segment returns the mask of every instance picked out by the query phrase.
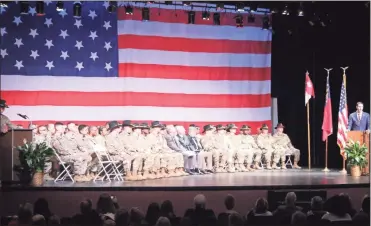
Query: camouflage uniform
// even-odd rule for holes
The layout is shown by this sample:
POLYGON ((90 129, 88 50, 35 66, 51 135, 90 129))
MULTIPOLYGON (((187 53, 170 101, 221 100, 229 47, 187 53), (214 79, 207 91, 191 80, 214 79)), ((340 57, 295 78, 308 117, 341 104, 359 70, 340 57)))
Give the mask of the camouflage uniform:
POLYGON ((275 133, 273 137, 275 140, 273 147, 278 152, 277 157, 273 157, 277 160, 273 163, 278 163, 279 158, 281 161, 281 168, 286 169, 285 163, 286 157, 286 155, 294 155, 294 162, 295 168, 299 168, 301 167, 297 167, 297 164, 300 159, 300 150, 296 149, 292 144, 287 134, 283 133, 275 133))
POLYGON ((106 148, 108 153, 113 160, 122 162, 123 163, 125 172, 130 172, 130 157, 125 151, 123 144, 120 140, 119 138, 120 138, 118 133, 109 133, 106 137, 106 148))
POLYGON ((241 144, 241 136, 233 133, 228 133, 227 136, 229 138, 231 146, 231 150, 230 150, 232 157, 232 164, 235 164, 235 169, 236 167, 237 171, 243 171, 244 167, 243 168, 244 159, 244 155, 240 148, 241 144))
POLYGON ((2 114, 0 114, 0 132, 2 132, 6 130, 7 132, 9 129, 13 129, 17 128, 16 125, 13 124, 8 117, 2 114))
POLYGON ((56 136, 53 142, 53 146, 61 157, 62 161, 69 162, 73 163, 73 169, 75 176, 76 181, 86 181, 87 179, 85 175, 87 171, 87 167, 92 159, 90 155, 84 150, 79 149, 78 139, 74 133, 69 132, 62 136, 56 136))
POLYGON ((259 134, 257 138, 257 144, 259 148, 260 148, 265 159, 267 165, 267 169, 272 169, 271 165, 273 149, 272 146, 273 141, 274 141, 272 136, 270 135, 272 134, 265 134, 261 133, 263 134, 259 134))
POLYGON ((255 164, 255 168, 260 169, 259 164, 261 160, 262 151, 259 148, 254 137, 250 135, 243 135, 245 134, 241 135, 241 149, 240 149, 243 154, 243 157, 246 162, 247 168, 249 171, 254 159, 255 164))
POLYGON ((158 136, 158 141, 161 146, 162 152, 162 154, 166 160, 166 167, 168 170, 170 174, 170 176, 181 176, 185 174, 183 172, 182 174, 182 169, 184 166, 184 159, 182 154, 175 151, 171 149, 167 146, 167 142, 163 134, 158 136))
POLYGON ((144 159, 143 170, 143 176, 144 178, 153 179, 159 178, 158 172, 161 162, 160 158, 157 157, 155 153, 159 150, 153 147, 155 145, 154 140, 150 137, 152 136, 145 136, 141 134, 139 136, 141 140, 139 145, 141 146, 142 151, 142 155, 144 159))
MULTIPOLYGON (((220 163, 219 167, 224 169, 228 167, 227 171, 230 172, 234 172, 235 170, 233 166, 233 159, 234 151, 231 143, 229 138, 224 134, 220 134, 218 133, 214 135, 216 149, 220 150, 219 151, 220 157, 220 163)), ((223 170, 221 171, 225 171, 227 170, 223 170)))
POLYGON ((151 151, 151 155, 153 155, 154 162, 153 169, 157 171, 156 172, 157 178, 165 177, 166 175, 165 171, 167 164, 167 156, 163 154, 162 150, 162 146, 159 141, 159 134, 158 134, 151 133, 146 136, 147 141, 150 146, 151 151))

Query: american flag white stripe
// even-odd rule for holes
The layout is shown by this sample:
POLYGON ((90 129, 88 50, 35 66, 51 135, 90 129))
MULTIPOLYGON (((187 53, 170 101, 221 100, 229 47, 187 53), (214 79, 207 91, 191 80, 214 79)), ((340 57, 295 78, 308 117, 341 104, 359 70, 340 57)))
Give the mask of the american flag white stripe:
POLYGON ((340 149, 340 153, 345 159, 344 147, 346 146, 347 140, 347 131, 346 133, 348 122, 348 112, 347 103, 346 82, 346 76, 344 73, 343 77, 343 81, 341 87, 341 92, 339 105, 338 118, 338 124, 337 139, 337 143, 340 149))

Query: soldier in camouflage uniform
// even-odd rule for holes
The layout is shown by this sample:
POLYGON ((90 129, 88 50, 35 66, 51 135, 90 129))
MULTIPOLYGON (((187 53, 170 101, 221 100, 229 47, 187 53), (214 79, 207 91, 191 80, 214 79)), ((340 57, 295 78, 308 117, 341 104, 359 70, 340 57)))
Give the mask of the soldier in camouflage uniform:
POLYGON ((120 134, 121 128, 118 122, 116 121, 112 121, 108 123, 109 125, 108 129, 109 133, 106 137, 106 148, 108 153, 111 157, 113 160, 118 161, 122 163, 125 171, 126 173, 125 180, 129 179, 131 175, 130 172, 131 172, 130 168, 131 164, 131 157, 126 151, 123 144, 120 139, 120 134))
POLYGON ((273 147, 279 154, 280 155, 276 157, 281 159, 281 167, 282 169, 286 169, 286 163, 285 165, 286 155, 294 155, 294 168, 299 169, 302 167, 298 166, 298 162, 300 159, 300 150, 296 149, 292 144, 287 134, 283 133, 284 127, 283 123, 279 123, 276 127, 276 133, 272 136, 275 140, 273 147))
POLYGON ((250 167, 252 166, 254 160, 254 168, 257 169, 262 169, 259 165, 259 164, 261 160, 262 151, 261 151, 256 143, 256 139, 250 134, 251 130, 250 126, 244 125, 240 128, 241 134, 241 152, 243 153, 245 161, 246 161, 246 170, 248 171, 252 171, 254 170, 250 167))
POLYGON ((56 136, 53 140, 53 146, 58 154, 59 154, 62 160, 66 162, 73 163, 74 178, 77 182, 82 181, 90 181, 90 177, 86 177, 87 168, 90 163, 92 159, 89 153, 85 150, 79 147, 79 139, 76 133, 70 131, 62 136, 56 136))
POLYGON ((124 122, 123 120, 122 126, 122 130, 120 134, 122 136, 129 136, 132 132, 132 128, 133 126, 130 120, 125 120, 124 122))
POLYGON ((97 127, 95 126, 90 126, 89 129, 89 136, 91 137, 92 141, 96 147, 97 146, 98 146, 97 151, 102 150, 106 150, 106 142, 105 137, 99 134, 99 131, 97 127))
POLYGON ((154 179, 159 178, 159 175, 157 175, 159 168, 157 168, 159 164, 158 163, 155 155, 152 154, 152 149, 151 151, 152 144, 151 144, 149 139, 144 135, 150 129, 147 123, 141 123, 140 125, 136 124, 134 124, 133 130, 134 130, 132 134, 136 141, 132 141, 134 147, 138 148, 140 155, 141 153, 142 160, 140 171, 143 171, 143 179, 154 179))
POLYGON ((201 138, 201 143, 204 150, 206 152, 212 153, 213 162, 213 166, 216 173, 224 172, 224 170, 222 166, 220 166, 220 161, 221 155, 220 151, 217 147, 214 133, 215 129, 216 128, 211 125, 209 124, 210 125, 205 125, 203 128, 203 134, 204 134, 201 138))
POLYGON ((267 169, 272 169, 271 165, 272 161, 272 154, 274 150, 273 151, 272 145, 274 141, 273 137, 271 135, 268 131, 269 128, 268 127, 265 123, 261 128, 262 133, 258 135, 257 140, 257 144, 258 146, 261 150, 265 160, 266 161, 267 169))
POLYGON ((234 124, 228 124, 226 127, 227 134, 226 134, 229 139, 231 144, 231 148, 232 160, 235 168, 237 172, 242 172, 246 171, 243 162, 244 164, 244 154, 241 150, 240 148, 241 144, 241 136, 236 134, 238 127, 234 124))
POLYGON ((229 138, 227 137, 226 132, 226 128, 222 125, 217 125, 216 128, 217 133, 214 135, 215 139, 215 144, 218 150, 220 150, 220 165, 218 166, 222 167, 222 171, 225 172, 231 172, 229 173, 235 172, 235 169, 233 165, 233 157, 235 153, 234 152, 233 147, 229 138))
POLYGON ((3 115, 3 113, 5 110, 5 108, 9 108, 5 100, 1 99, 0 100, 0 133, 7 133, 9 129, 15 129, 16 127, 10 120, 7 116, 3 115))
POLYGON ((166 177, 170 177, 169 176, 166 171, 168 169, 166 169, 168 161, 168 156, 162 151, 163 147, 160 140, 160 131, 162 127, 162 126, 159 121, 153 121, 151 124, 151 128, 150 132, 147 136, 146 138, 150 145, 151 149, 151 154, 154 155, 154 168, 158 169, 159 170, 155 173, 157 174, 158 178, 166 177))

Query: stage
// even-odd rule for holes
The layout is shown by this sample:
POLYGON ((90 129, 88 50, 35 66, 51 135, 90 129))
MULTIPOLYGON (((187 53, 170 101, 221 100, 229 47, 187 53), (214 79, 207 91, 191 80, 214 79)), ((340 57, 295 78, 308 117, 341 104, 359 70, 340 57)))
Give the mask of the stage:
POLYGON ((252 207, 256 199, 260 197, 268 197, 270 192, 281 192, 292 191, 315 194, 321 192, 329 197, 337 193, 346 192, 352 197, 356 209, 360 207, 360 203, 364 194, 369 193, 370 181, 368 175, 357 178, 342 174, 337 170, 333 170, 327 173, 323 172, 319 169, 303 169, 297 170, 290 169, 286 170, 267 170, 239 173, 225 173, 166 178, 153 180, 121 182, 91 182, 81 183, 61 182, 57 183, 47 182, 41 187, 28 187, 16 185, 3 185, 1 195, 2 213, 6 215, 17 209, 18 204, 27 201, 32 202, 41 196, 51 200, 50 204, 57 213, 65 217, 79 211, 79 202, 85 198, 91 198, 94 203, 102 192, 107 192, 118 197, 121 205, 126 208, 136 206, 145 210, 150 202, 161 202, 167 199, 172 200, 177 211, 182 214, 184 210, 192 205, 193 197, 199 193, 205 194, 209 204, 218 212, 223 210, 223 200, 226 194, 233 194, 237 201, 236 207, 240 212, 245 212, 252 207))

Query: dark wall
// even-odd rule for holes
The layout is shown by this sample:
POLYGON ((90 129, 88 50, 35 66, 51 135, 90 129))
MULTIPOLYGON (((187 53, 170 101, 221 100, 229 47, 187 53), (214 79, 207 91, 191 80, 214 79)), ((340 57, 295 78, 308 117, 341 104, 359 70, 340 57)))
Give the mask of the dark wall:
POLYGON ((306 108, 304 104, 304 95, 305 73, 308 69, 315 88, 316 99, 310 102, 311 126, 312 163, 319 167, 324 167, 325 144, 322 140, 322 125, 325 96, 326 72, 323 68, 333 68, 330 74, 330 81, 334 132, 329 138, 329 167, 336 168, 341 168, 342 162, 339 149, 336 143, 337 121, 342 73, 340 67, 349 66, 347 73, 347 93, 349 112, 353 112, 357 101, 364 102, 364 111, 370 112, 370 9, 362 2, 331 2, 317 3, 317 9, 326 9, 333 22, 325 28, 319 26, 311 27, 308 22, 308 18, 292 16, 273 16, 273 23, 274 32, 272 48, 272 96, 278 98, 278 111, 279 121, 285 124, 287 132, 295 146, 301 150, 301 165, 307 165, 307 131, 306 108), (286 29, 292 29, 293 34, 289 35, 286 29))

